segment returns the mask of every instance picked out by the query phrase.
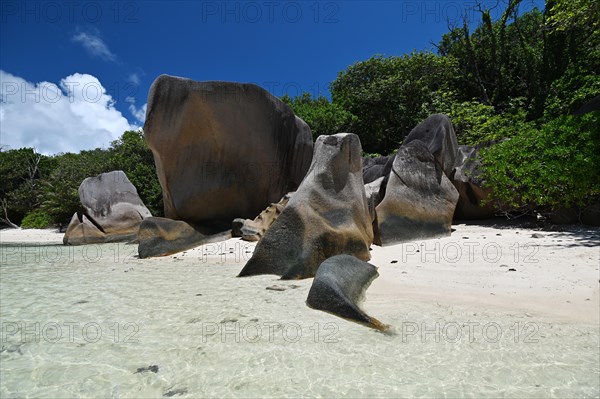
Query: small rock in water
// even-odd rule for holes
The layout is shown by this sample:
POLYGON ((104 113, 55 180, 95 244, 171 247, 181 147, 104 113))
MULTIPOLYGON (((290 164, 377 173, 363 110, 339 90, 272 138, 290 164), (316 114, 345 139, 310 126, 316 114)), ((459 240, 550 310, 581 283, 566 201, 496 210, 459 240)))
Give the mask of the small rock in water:
POLYGON ((159 369, 160 368, 156 365, 150 365, 152 366, 138 368, 136 372, 136 373, 140 373, 150 371, 154 373, 157 373, 159 369))
POLYGON ((81 304, 89 303, 89 301, 85 300, 81 300, 76 302, 75 301, 74 305, 81 304))
POLYGON ((286 289, 285 287, 277 285, 273 285, 273 286, 266 287, 267 290, 280 291, 285 291, 286 289))
POLYGON ((236 322, 239 320, 237 319, 232 317, 228 317, 224 319, 220 322, 222 324, 230 322, 236 322))
POLYGON ((500 267, 507 267, 509 266, 505 264, 501 264, 501 265, 498 266, 500 267))
POLYGON ((401 274, 407 274, 407 272, 406 271, 402 271, 401 274))
POLYGON ((462 239, 469 239, 469 237, 463 236, 462 239))
POLYGON ((187 393, 188 392, 187 388, 182 388, 184 389, 176 389, 167 391, 163 396, 166 397, 172 397, 176 395, 183 395, 187 393))
POLYGON ((11 353, 15 353, 15 352, 21 355, 23 355, 22 351, 21 350, 21 346, 24 344, 22 343, 20 344, 8 346, 4 346, 0 347, 0 353, 4 352, 11 353))
POLYGON ((530 237, 535 238, 544 238, 544 235, 536 233, 535 233, 530 237))
POLYGON ((501 233, 497 233, 496 236, 501 236, 501 233))
POLYGON ((514 268, 509 268, 508 271, 516 271, 516 269, 514 268))
POLYGON ((201 296, 203 295, 199 293, 194 296, 201 296))
POLYGON ((292 289, 300 288, 301 286, 293 284, 292 284, 288 286, 291 290, 292 289))
POLYGON ((389 263, 394 264, 399 262, 397 260, 393 260, 389 263))

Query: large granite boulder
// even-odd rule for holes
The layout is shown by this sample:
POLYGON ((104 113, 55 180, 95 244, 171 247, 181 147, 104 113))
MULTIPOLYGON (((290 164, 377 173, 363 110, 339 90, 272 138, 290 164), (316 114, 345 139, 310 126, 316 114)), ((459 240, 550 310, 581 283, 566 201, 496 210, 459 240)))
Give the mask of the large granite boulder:
POLYGON ((269 228, 279 216, 289 201, 293 193, 288 193, 277 203, 273 203, 259 214, 254 220, 238 218, 232 222, 232 237, 240 237, 244 240, 253 242, 261 239, 269 228))
POLYGON ((138 253, 140 258, 145 258, 169 255, 197 247, 204 244, 225 240, 231 238, 230 231, 220 233, 212 235, 203 233, 186 222, 173 220, 159 217, 151 217, 144 220, 140 225, 137 237, 138 247, 138 253))
POLYGON ((309 307, 327 312, 381 330, 389 328, 376 319, 366 314, 360 307, 365 297, 365 292, 373 280, 379 276, 375 266, 349 255, 342 254, 327 259, 319 266, 308 295, 306 303, 309 307))
POLYGON ((454 171, 451 177, 452 182, 459 194, 459 198, 454 215, 454 219, 461 220, 481 219, 493 217, 496 209, 491 202, 485 202, 490 198, 491 190, 484 188, 480 175, 481 162, 478 153, 478 147, 466 146, 461 145, 458 149, 454 171))
POLYGON ((154 155, 159 180, 162 187, 166 217, 198 225, 230 226, 232 220, 239 217, 252 219, 271 203, 276 202, 287 193, 296 189, 304 177, 311 161, 313 145, 310 129, 287 105, 260 87, 252 84, 213 81, 199 82, 161 74, 150 88, 144 132, 146 139, 154 155))
POLYGON ((416 140, 423 142, 427 147, 437 162, 441 167, 446 176, 450 177, 453 171, 455 164, 455 160, 458 150, 458 145, 456 135, 452 124, 448 116, 441 114, 434 114, 423 121, 413 129, 403 141, 404 146, 416 140))
POLYGON ((90 243, 113 242, 123 242, 135 240, 139 225, 144 219, 152 216, 139 197, 135 188, 123 171, 113 171, 93 177, 86 178, 81 184, 78 191, 83 211, 74 214, 63 239, 63 243, 69 245, 78 245, 90 243))
POLYGON ((440 165, 423 142, 419 140, 415 140, 406 145, 401 146, 395 158, 387 186, 385 196, 376 209, 378 221, 379 236, 375 238, 375 243, 381 245, 387 245, 401 242, 447 235, 451 233, 451 224, 453 215, 459 195, 457 191, 444 173, 440 165))
POLYGON ((280 215, 256 246, 254 253, 239 275, 276 274, 285 279, 300 279, 314 276, 319 265, 326 259, 332 256, 345 253, 353 255, 362 260, 370 260, 369 247, 373 239, 373 232, 363 183, 360 139, 355 134, 341 133, 335 135, 321 136, 317 139, 312 163, 308 173, 300 186, 280 215))

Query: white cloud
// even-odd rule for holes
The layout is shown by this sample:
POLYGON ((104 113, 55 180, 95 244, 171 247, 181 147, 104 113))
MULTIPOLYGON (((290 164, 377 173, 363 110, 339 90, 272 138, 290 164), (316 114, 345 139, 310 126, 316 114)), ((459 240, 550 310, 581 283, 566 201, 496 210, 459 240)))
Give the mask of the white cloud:
POLYGON ((108 47, 104 42, 99 36, 98 34, 82 32, 79 32, 72 37, 73 41, 82 45, 91 56, 96 56, 101 58, 106 61, 116 61, 116 54, 112 53, 108 47))
POLYGON ((129 109, 131 113, 138 121, 143 123, 145 121, 145 117, 147 108, 147 103, 140 107, 136 107, 135 102, 135 98, 131 97, 127 97, 126 100, 130 105, 129 104, 129 109))
POLYGON ((95 76, 76 73, 61 80, 59 85, 49 82, 32 83, 4 71, 0 70, 0 145, 6 145, 10 148, 35 147, 40 153, 49 154, 61 152, 77 152, 81 150, 108 146, 112 140, 119 138, 125 130, 137 130, 139 126, 130 124, 126 118, 115 107, 115 102, 95 76))

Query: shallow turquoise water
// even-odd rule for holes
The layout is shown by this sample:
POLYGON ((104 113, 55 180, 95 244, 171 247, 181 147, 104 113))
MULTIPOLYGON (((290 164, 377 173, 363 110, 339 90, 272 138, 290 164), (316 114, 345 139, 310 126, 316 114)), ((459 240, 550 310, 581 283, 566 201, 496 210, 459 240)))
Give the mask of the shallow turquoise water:
POLYGON ((599 397, 600 387, 600 337, 598 326, 576 325, 483 308, 401 301, 369 304, 379 312, 373 315, 392 326, 395 333, 387 335, 309 308, 304 303, 311 281, 279 282, 273 275, 240 279, 234 277, 243 265, 243 259, 228 259, 222 264, 184 256, 173 259, 135 260, 135 247, 116 244, 98 246, 76 247, 48 246, 0 246, 0 316, 2 336, 0 346, 0 397, 295 397, 302 396, 339 397, 599 397), (288 288, 284 291, 266 290, 274 284, 288 288), (157 372, 137 370, 157 365, 157 372))

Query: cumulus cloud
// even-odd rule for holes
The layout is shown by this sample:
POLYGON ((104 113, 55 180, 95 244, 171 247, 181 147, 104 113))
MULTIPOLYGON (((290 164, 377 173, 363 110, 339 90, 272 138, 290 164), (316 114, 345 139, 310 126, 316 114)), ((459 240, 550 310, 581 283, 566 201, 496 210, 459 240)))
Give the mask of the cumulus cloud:
POLYGON ((110 51, 108 47, 100 37, 97 33, 83 32, 79 32, 72 37, 72 40, 77 43, 81 44, 90 55, 99 57, 106 61, 116 61, 116 55, 110 51))
POLYGON ((14 149, 22 147, 35 147, 40 153, 49 154, 64 152, 78 152, 79 150, 106 147, 126 130, 135 130, 140 127, 130 123, 115 107, 115 102, 97 78, 91 75, 76 73, 61 80, 58 85, 51 82, 31 83, 22 78, 0 70, 0 145, 14 149))

